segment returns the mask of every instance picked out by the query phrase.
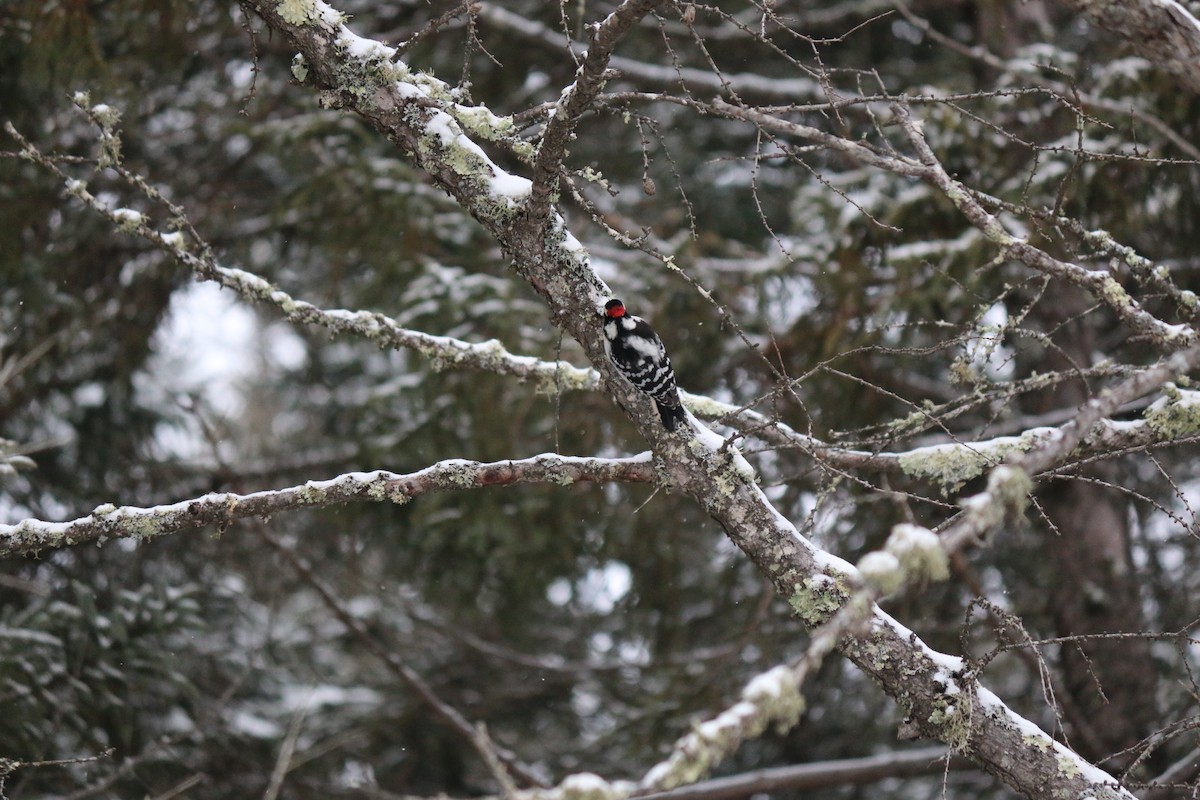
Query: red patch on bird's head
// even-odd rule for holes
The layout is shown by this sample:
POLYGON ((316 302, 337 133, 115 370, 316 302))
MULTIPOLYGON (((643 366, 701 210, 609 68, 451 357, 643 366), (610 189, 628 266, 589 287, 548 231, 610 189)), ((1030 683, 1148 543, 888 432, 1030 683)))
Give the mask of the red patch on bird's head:
POLYGON ((605 312, 608 317, 613 318, 619 318, 626 315, 625 307, 621 301, 617 299, 612 299, 607 302, 605 306, 605 312))

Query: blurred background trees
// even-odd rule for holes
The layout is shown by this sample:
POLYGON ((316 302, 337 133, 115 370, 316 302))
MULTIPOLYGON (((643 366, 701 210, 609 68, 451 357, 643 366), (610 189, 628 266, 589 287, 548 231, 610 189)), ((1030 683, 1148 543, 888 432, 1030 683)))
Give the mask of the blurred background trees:
MULTIPOLYGON (((992 210, 1050 254, 1115 274, 1149 311, 1172 324, 1193 319, 1179 292, 1198 289, 1200 98, 1121 40, 1057 3, 806 3, 667 5, 620 45, 615 75, 570 148, 576 182, 563 208, 602 276, 665 337, 684 389, 757 409, 840 447, 888 453, 946 441, 972 442, 1061 423, 1107 383, 1160 354, 1094 297, 1002 256, 935 188, 689 106, 718 96, 791 109, 792 119, 850 138, 901 139, 875 123, 890 96, 906 95, 939 157, 957 179, 994 199, 992 210), (1097 229, 1164 269, 1173 291, 1134 271, 1123 251, 1096 246, 1097 229)), ((0 579, 0 757, 27 760, 116 755, 77 766, 20 770, 6 780, 6 796, 259 796, 285 763, 284 797, 356 797, 497 791, 468 741, 443 726, 375 652, 394 651, 451 705, 552 780, 578 770, 636 778, 697 715, 726 706, 749 676, 802 653, 807 643, 779 597, 693 502, 649 487, 502 488, 427 497, 404 506, 352 506, 135 545, 123 542, 6 560, 0 579), (350 630, 295 559, 309 566, 360 627, 350 630)), ((24 160, 5 137, 0 197, 0 433, 37 465, 0 476, 3 520, 76 518, 102 503, 149 506, 218 491, 247 492, 378 467, 408 473, 445 458, 505 459, 545 452, 609 456, 643 449, 635 430, 605 394, 554 391, 297 326, 194 281, 176 263, 65 198, 60 180, 24 160)), ((234 3, 117 0, 88 4, 15 1, 0 9, 0 115, 44 151, 93 158, 95 133, 69 102, 77 90, 120 111, 123 162, 183 207, 226 264, 243 267, 320 306, 380 311, 408 327, 476 342, 497 337, 512 353, 585 363, 483 229, 363 123, 318 105, 291 77, 292 50, 234 3)), ((1196 616, 1196 449, 1189 434, 1170 447, 1081 457, 1040 480, 1031 513, 990 547, 956 559, 953 580, 892 597, 884 607, 936 648, 982 659, 983 680, 1019 711, 1133 785, 1192 753, 1196 690, 1191 630, 1196 616), (1073 638, 1132 631, 1147 637, 1073 638)), ((406 62, 459 86, 463 97, 535 127, 577 68, 569 48, 612 4, 365 2, 339 2, 357 34, 397 44, 458 9, 405 53, 406 62)), ((803 450, 743 441, 775 505, 823 548, 853 561, 906 519, 936 526, 966 486, 833 465, 803 450)), ((723 773, 892 751, 902 714, 856 670, 832 660, 805 690, 810 707, 796 731, 747 744, 723 773)), ((884 785, 898 796, 1010 797, 991 777, 939 770, 884 785)), ((98 172, 91 190, 133 204, 126 187, 98 172)), ((880 786, 824 788, 822 797, 878 796, 880 786)))

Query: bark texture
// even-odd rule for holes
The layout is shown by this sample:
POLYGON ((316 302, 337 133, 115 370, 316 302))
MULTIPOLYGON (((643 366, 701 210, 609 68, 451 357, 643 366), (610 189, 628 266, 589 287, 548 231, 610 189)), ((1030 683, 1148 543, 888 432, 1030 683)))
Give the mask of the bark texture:
POLYGON ((1185 88, 1194 93, 1200 93, 1200 21, 1176 0, 1130 0, 1126 2, 1112 2, 1108 0, 1061 0, 1068 6, 1082 13, 1093 23, 1123 39, 1140 55, 1171 74, 1185 88))

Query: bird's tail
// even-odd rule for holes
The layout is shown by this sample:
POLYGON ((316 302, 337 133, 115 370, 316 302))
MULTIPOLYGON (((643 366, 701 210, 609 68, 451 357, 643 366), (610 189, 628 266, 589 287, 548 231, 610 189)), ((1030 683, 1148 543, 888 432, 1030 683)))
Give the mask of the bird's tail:
POLYGON ((681 405, 677 402, 673 405, 668 405, 656 400, 656 404, 665 428, 670 432, 674 432, 677 428, 679 423, 686 422, 687 418, 686 412, 681 405))

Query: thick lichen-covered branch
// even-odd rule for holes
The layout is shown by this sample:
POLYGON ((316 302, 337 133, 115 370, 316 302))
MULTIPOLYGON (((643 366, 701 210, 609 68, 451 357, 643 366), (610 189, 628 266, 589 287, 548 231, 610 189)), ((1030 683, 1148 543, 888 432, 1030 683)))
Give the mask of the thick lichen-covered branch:
POLYGON ((1170 382, 1200 367, 1200 344, 1193 345, 1135 373, 1124 381, 1107 389, 1084 405, 1073 420, 1055 431, 1055 435, 1041 437, 1036 445, 1010 457, 991 471, 985 491, 960 501, 964 511, 940 531, 943 545, 951 551, 981 539, 1004 522, 1023 512, 1034 476, 1055 466, 1073 454, 1080 445, 1092 438, 1119 436, 1120 425, 1108 419, 1123 405, 1162 387, 1166 387, 1166 396, 1151 406, 1139 428, 1171 440, 1192 439, 1200 430, 1200 403, 1195 392, 1181 392, 1170 382))

